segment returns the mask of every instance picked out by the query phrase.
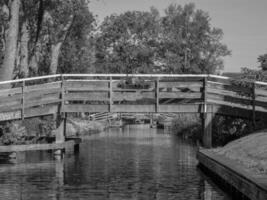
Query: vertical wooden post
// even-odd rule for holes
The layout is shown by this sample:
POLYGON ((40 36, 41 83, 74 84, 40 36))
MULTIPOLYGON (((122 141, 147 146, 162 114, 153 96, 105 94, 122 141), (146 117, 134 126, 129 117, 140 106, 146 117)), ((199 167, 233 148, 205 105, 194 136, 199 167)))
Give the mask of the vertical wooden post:
POLYGON ((112 103, 113 105, 112 98, 112 76, 110 76, 109 85, 109 104, 110 104, 109 108, 109 112, 112 112, 112 103))
POLYGON ((207 77, 205 77, 203 81, 203 110, 202 117, 203 135, 202 140, 204 147, 209 148, 213 147, 212 146, 212 130, 213 112, 213 105, 212 107, 212 111, 207 111, 207 77))
POLYGON ((207 148, 211 148, 212 146, 212 129, 213 113, 211 112, 207 113, 204 113, 203 126, 204 126, 203 139, 203 146, 207 148))
POLYGON ((156 99, 155 112, 159 112, 159 78, 158 76, 155 82, 155 97, 156 99))
POLYGON ((255 109, 256 103, 255 105, 256 95, 256 86, 255 82, 253 82, 252 89, 252 119, 254 131, 256 128, 256 116, 255 109))
POLYGON ((61 76, 61 104, 60 113, 63 113, 64 111, 65 97, 65 81, 63 76, 61 76))
POLYGON ((22 105, 21 114, 21 119, 24 120, 25 106, 25 81, 23 81, 22 84, 22 103, 21 101, 22 105))
MULTIPOLYGON (((61 103, 58 110, 57 117, 56 122, 57 120, 57 128, 55 132, 56 141, 54 142, 59 143, 63 143, 65 142, 66 130, 66 118, 67 116, 65 112, 64 111, 64 101, 65 97, 64 78, 65 77, 61 76, 61 103)), ((62 150, 58 150, 53 153, 56 155, 62 155, 62 150)))

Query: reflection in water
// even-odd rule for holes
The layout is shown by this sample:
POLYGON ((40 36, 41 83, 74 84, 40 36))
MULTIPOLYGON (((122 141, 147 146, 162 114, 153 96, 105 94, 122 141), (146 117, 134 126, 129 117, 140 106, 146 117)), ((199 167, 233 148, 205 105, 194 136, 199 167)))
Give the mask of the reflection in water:
POLYGON ((134 125, 119 129, 111 129, 89 139, 81 145, 79 154, 66 157, 62 160, 54 160, 49 153, 28 153, 25 155, 26 163, 14 165, 5 165, 0 167, 0 199, 36 199, 40 200, 45 199, 116 199, 160 199, 164 200, 168 199, 217 200, 229 199, 215 187, 207 182, 196 168, 197 162, 195 155, 195 147, 191 144, 187 143, 172 135, 164 133, 162 130, 151 129, 144 125, 134 125))

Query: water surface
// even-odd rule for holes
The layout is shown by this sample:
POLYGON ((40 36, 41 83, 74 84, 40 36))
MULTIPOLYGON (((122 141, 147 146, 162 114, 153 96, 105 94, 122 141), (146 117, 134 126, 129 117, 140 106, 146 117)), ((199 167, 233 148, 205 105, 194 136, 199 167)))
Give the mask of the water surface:
POLYGON ((6 200, 11 199, 28 200, 39 199, 37 200, 60 199, 70 200, 77 199, 81 200, 86 199, 105 199, 118 200, 123 199, 136 200, 149 199, 166 200, 170 199, 187 200, 226 200, 231 199, 218 188, 198 170, 196 156, 196 146, 162 130, 151 129, 146 125, 133 125, 120 129, 111 129, 87 139, 88 140, 81 144, 79 154, 73 155, 66 155, 63 160, 55 160, 52 154, 46 152, 30 153, 24 154, 24 162, 13 165, 0 165, 0 199, 6 200))

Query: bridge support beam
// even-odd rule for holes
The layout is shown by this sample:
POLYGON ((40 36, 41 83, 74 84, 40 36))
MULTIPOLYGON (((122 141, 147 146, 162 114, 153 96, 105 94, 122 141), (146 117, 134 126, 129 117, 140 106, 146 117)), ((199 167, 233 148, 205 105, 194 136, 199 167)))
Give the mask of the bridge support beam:
POLYGON ((212 146, 212 127, 213 117, 213 113, 203 113, 203 120, 202 124, 203 128, 203 135, 202 139, 203 145, 205 148, 211 148, 212 146))
MULTIPOLYGON (((63 143, 65 142, 66 128, 66 115, 65 113, 63 114, 59 114, 57 117, 57 128, 55 132, 55 139, 56 137, 55 143, 63 143)), ((53 153, 56 155, 62 155, 63 153, 63 151, 61 150, 57 150, 53 153)))

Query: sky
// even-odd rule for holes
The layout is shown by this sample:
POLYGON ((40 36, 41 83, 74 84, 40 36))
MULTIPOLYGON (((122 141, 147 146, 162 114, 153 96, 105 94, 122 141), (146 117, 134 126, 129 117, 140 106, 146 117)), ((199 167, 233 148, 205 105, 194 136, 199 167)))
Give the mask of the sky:
POLYGON ((155 7, 163 14, 165 9, 169 4, 174 3, 182 5, 192 2, 195 3, 197 9, 201 9, 209 13, 211 20, 211 26, 223 29, 224 35, 222 42, 225 43, 232 52, 232 55, 224 59, 225 66, 224 71, 227 72, 239 72, 243 66, 253 69, 258 69, 259 64, 257 61, 258 56, 267 53, 267 0, 187 0, 92 0, 89 6, 91 11, 98 16, 99 23, 101 22, 105 16, 115 13, 122 13, 128 10, 148 11, 152 5, 155 7))

